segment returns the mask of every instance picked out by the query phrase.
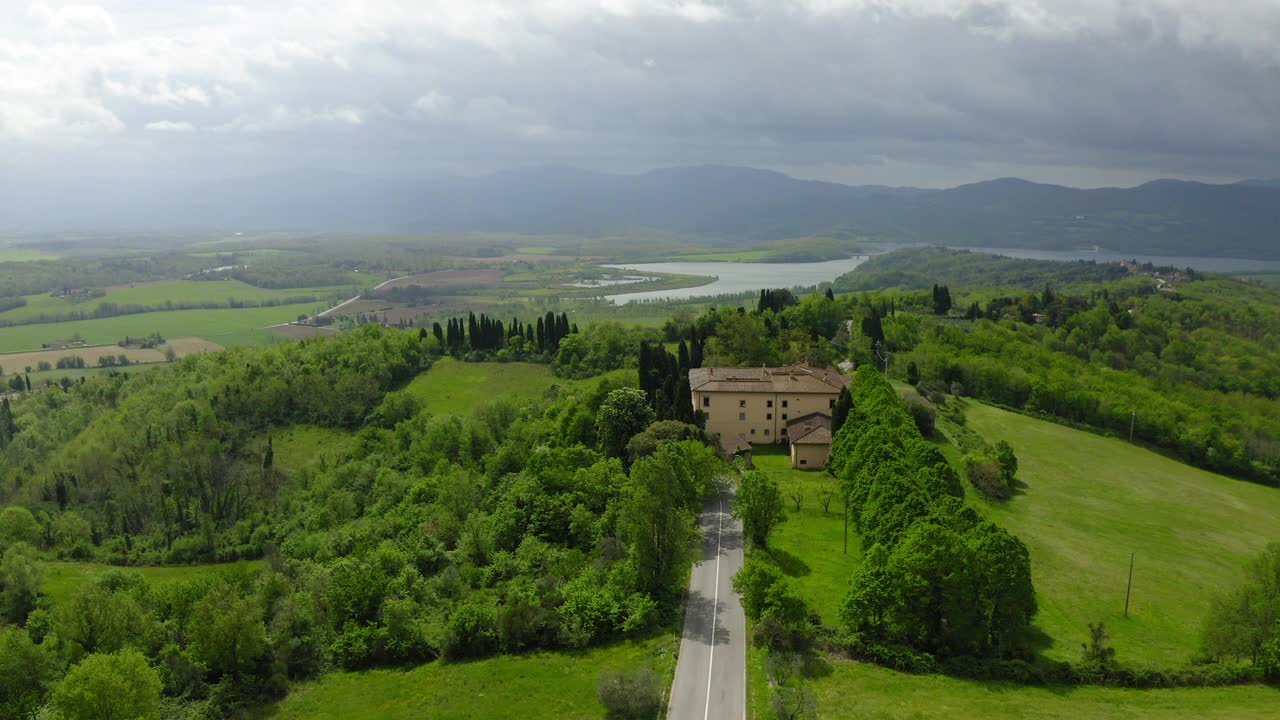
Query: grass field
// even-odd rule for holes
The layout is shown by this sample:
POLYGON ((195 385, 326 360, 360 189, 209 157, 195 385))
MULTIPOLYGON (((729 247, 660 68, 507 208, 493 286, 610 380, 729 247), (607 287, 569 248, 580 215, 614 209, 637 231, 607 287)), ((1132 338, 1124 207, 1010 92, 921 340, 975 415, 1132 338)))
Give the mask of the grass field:
POLYGON ((487 720, 494 718, 546 719, 605 718, 604 709, 596 697, 597 677, 605 669, 629 670, 650 667, 667 681, 673 672, 678 638, 674 633, 643 641, 632 641, 576 652, 540 652, 516 656, 507 655, 464 663, 432 663, 405 670, 380 670, 332 673, 295 689, 282 701, 249 715, 253 720, 420 720, 430 718, 447 718, 459 720, 487 720))
POLYGON ((1029 547, 1040 610, 1036 623, 1055 640, 1045 654, 1055 658, 1075 658, 1089 622, 1105 620, 1120 660, 1151 665, 1186 664, 1197 647, 1198 631, 1212 596, 1241 582, 1243 565, 1268 543, 1280 540, 1280 490, 1234 480, 1191 467, 1117 439, 1106 438, 970 402, 967 424, 993 442, 1003 438, 1011 443, 1020 461, 1018 478, 1027 486, 1009 502, 993 503, 971 496, 970 501, 986 516, 1016 533, 1029 547), (1136 554, 1130 617, 1123 617, 1126 579, 1131 551, 1136 554))
POLYGON ((57 259, 57 255, 43 251, 25 248, 8 248, 0 247, 0 262, 27 262, 41 260, 57 259))
POLYGON ((848 581, 861 555, 860 541, 856 533, 850 532, 847 555, 844 551, 843 505, 839 497, 837 481, 826 472, 791 469, 789 456, 778 446, 757 445, 753 451, 753 460, 756 467, 777 479, 786 500, 787 520, 775 530, 769 541, 769 553, 791 579, 797 589, 819 613, 825 624, 837 626, 839 609, 848 590, 848 581), (826 513, 819 503, 819 491, 822 487, 830 489, 834 496, 826 513), (803 498, 800 511, 796 513, 791 494, 799 490, 803 498))
POLYGON ((284 289, 280 290, 261 288, 231 279, 202 281, 181 280, 138 284, 134 286, 119 286, 108 288, 103 297, 80 303, 72 303, 67 299, 46 294, 29 295, 25 306, 0 313, 0 320, 19 322, 41 316, 62 315, 74 312, 91 313, 103 303, 113 303, 117 305, 140 305, 150 307, 163 307, 166 302, 179 303, 224 303, 232 299, 244 302, 287 302, 304 297, 314 297, 323 302, 332 297, 349 297, 352 293, 352 287, 331 287, 284 289))
POLYGON ((761 261, 768 257, 773 251, 767 250, 746 250, 742 251, 709 252, 686 255, 677 255, 670 257, 671 261, 697 262, 701 261, 712 262, 720 261, 729 262, 756 262, 761 261))
POLYGON ((353 434, 344 430, 308 425, 295 425, 286 429, 272 432, 271 437, 275 468, 286 473, 291 473, 323 460, 332 461, 347 448, 355 438, 353 434))
POLYGON ((465 363, 445 357, 409 383, 405 390, 419 398, 429 413, 468 416, 474 408, 492 401, 500 397, 521 400, 540 398, 547 387, 557 381, 549 366, 529 363, 465 363))
POLYGON ((925 718, 945 718, 957 720, 996 718, 1091 720, 1172 720, 1176 718, 1208 718, 1226 720, 1250 720, 1276 717, 1280 696, 1279 690, 1262 686, 1133 690, 1103 687, 1057 688, 1024 687, 1000 683, 979 683, 935 675, 909 675, 871 665, 838 661, 832 665, 830 674, 812 681, 811 686, 817 696, 819 717, 835 720, 915 720, 925 718))
POLYGON ((41 590, 56 604, 68 601, 86 583, 113 570, 136 571, 153 583, 187 579, 198 576, 238 568, 255 569, 261 565, 261 560, 249 560, 240 562, 187 566, 121 567, 102 564, 74 562, 47 562, 42 564, 45 572, 45 580, 41 590))
POLYGON ((127 336, 144 336, 156 331, 165 337, 182 337, 197 336, 224 346, 260 344, 283 341, 281 337, 260 328, 292 320, 302 313, 310 314, 318 308, 316 303, 300 303, 262 308, 189 310, 138 314, 91 320, 29 325, 0 328, 0 353, 39 349, 42 343, 67 339, 78 333, 85 342, 92 344, 112 344, 127 336))

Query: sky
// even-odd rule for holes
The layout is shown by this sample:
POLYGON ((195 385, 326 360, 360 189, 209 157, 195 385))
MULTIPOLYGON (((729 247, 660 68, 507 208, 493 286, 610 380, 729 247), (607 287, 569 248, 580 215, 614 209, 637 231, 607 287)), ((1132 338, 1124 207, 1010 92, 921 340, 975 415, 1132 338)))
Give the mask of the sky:
POLYGON ((139 184, 249 176, 286 170, 344 171, 388 177, 480 174, 506 168, 554 164, 617 172, 709 163, 770 167, 800 177, 852 183, 941 187, 1010 175, 1076 186, 1131 185, 1161 176, 1216 181, 1280 176, 1280 0, 383 0, 289 1, 105 0, 96 4, 0 0, 0 176, 98 179, 139 184))

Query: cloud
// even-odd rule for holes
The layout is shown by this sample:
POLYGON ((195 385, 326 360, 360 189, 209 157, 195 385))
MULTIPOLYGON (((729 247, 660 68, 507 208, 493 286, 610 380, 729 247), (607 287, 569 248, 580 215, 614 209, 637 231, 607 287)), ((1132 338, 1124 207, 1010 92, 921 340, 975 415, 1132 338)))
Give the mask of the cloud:
POLYGON ((634 0, 526 0, 520 4, 439 0, 337 0, 322 7, 304 0, 235 4, 176 0, 104 0, 101 6, 37 2, 0 27, 0 142, 21 144, 37 165, 46 147, 48 171, 72 173, 127 164, 224 175, 264 172, 283 165, 329 165, 378 174, 482 172, 513 165, 564 163, 619 170, 702 162, 750 164, 845 180, 936 185, 1005 173, 1089 183, 1168 174, 1202 177, 1280 175, 1280 7, 1271 0, 1234 0, 1228 8, 1195 0, 634 0))
POLYGON ((178 121, 161 121, 151 122, 144 125, 145 130, 150 131, 176 133, 187 133, 194 132, 196 128, 191 123, 178 121))

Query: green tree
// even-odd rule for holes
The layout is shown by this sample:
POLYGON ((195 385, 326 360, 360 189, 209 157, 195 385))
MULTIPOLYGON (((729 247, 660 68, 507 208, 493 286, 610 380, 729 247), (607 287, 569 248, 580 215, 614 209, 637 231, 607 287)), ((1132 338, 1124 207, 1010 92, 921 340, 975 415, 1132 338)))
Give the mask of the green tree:
POLYGON ((1001 482, 1005 486, 1006 494, 1011 494, 1015 485, 1018 461, 1011 445, 1005 439, 996 443, 994 451, 995 461, 999 465, 1001 482))
POLYGON ((145 657, 137 650, 127 649, 111 654, 92 654, 72 668, 53 694, 53 706, 65 720, 149 720, 158 716, 161 682, 155 670, 148 665, 145 657))
POLYGON ((714 336, 708 344, 709 362, 714 365, 743 366, 752 367, 769 366, 778 364, 778 353, 776 347, 770 340, 764 317, 756 314, 744 314, 730 313, 721 317, 714 336))
POLYGON ((657 594, 674 590, 684 575, 696 535, 693 513, 688 506, 689 490, 682 478, 677 462, 670 452, 660 452, 638 460, 632 468, 620 508, 617 524, 618 537, 627 547, 633 569, 639 579, 641 590, 657 594))
POLYGON ((34 607, 43 578, 43 574, 35 548, 23 542, 12 544, 4 553, 3 559, 0 563, 0 610, 8 621, 20 625, 34 607))
POLYGON ((1245 582, 1241 586, 1213 599, 1202 629, 1201 642, 1201 653, 1211 659, 1232 658, 1248 658, 1256 663, 1263 653, 1264 646, 1280 639, 1280 543, 1270 543, 1260 555, 1247 565, 1245 582))
POLYGON ((19 506, 9 506, 0 512, 0 550, 14 543, 23 542, 33 545, 38 545, 43 533, 43 528, 27 508, 19 506))
POLYGON ((596 437, 601 449, 612 457, 625 458, 627 444, 633 436, 645 430, 654 420, 654 413, 643 392, 637 389, 624 387, 611 391, 601 405, 596 416, 596 437))
POLYGON ((765 547, 770 534, 775 527, 786 520, 783 495, 776 480, 769 475, 760 471, 748 471, 741 476, 732 506, 733 515, 742 520, 745 535, 757 546, 765 547))
POLYGON ((1089 641, 1081 644, 1082 660, 1086 663, 1103 666, 1111 665, 1115 660, 1116 650, 1108 644, 1111 638, 1105 627, 1105 623, 1101 622, 1088 624, 1089 634, 1089 641))
POLYGON ((848 418, 853 406, 852 396, 847 385, 842 387, 838 397, 832 409, 832 434, 838 432, 848 418))
POLYGON ((47 645, 36 645, 25 630, 17 628, 0 629, 0 718, 28 718, 43 701, 49 684, 54 678, 59 668, 55 652, 47 645))
POLYGON ((193 606, 187 628, 193 655, 213 670, 225 674, 245 674, 254 670, 258 662, 266 653, 268 648, 266 631, 261 610, 253 598, 239 596, 228 588, 216 586, 205 597, 193 606))

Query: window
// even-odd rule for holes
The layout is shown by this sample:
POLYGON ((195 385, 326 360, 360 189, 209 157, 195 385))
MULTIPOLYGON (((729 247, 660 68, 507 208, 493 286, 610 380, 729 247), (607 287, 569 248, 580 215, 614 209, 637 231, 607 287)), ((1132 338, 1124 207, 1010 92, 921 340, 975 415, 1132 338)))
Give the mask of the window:
POLYGON ((774 404, 774 400, 767 400, 765 405, 769 408, 772 408, 774 404))
POLYGON ((780 433, 784 436, 786 436, 788 432, 787 428, 783 428, 780 433))
POLYGON ((746 413, 739 413, 739 420, 741 421, 745 421, 746 419, 746 413))
POLYGON ((787 413, 783 413, 781 416, 782 421, 783 420, 787 420, 788 419, 788 415, 787 413))
POLYGON ((772 420, 773 418, 773 414, 771 413, 767 413, 766 415, 766 419, 768 420, 772 420))
POLYGON ((739 407, 744 409, 747 405, 746 400, 740 400, 739 403, 739 407))
POLYGON ((783 400, 782 402, 782 406, 783 408, 787 408, 788 406, 788 402, 787 400, 783 400))
POLYGON ((807 460, 805 459, 800 459, 800 465, 807 465, 807 460))
POLYGON ((711 399, 710 396, 703 396, 702 401, 702 407, 709 407, 711 403, 710 402, 711 399))
POLYGON ((763 432, 763 435, 767 437, 770 436, 770 429, 766 428, 763 432))
POLYGON ((835 399, 833 398, 829 398, 828 405, 829 409, 831 409, 834 407, 835 399))
POLYGON ((751 429, 750 430, 750 435, 754 436, 756 434, 756 430, 753 428, 751 429))

